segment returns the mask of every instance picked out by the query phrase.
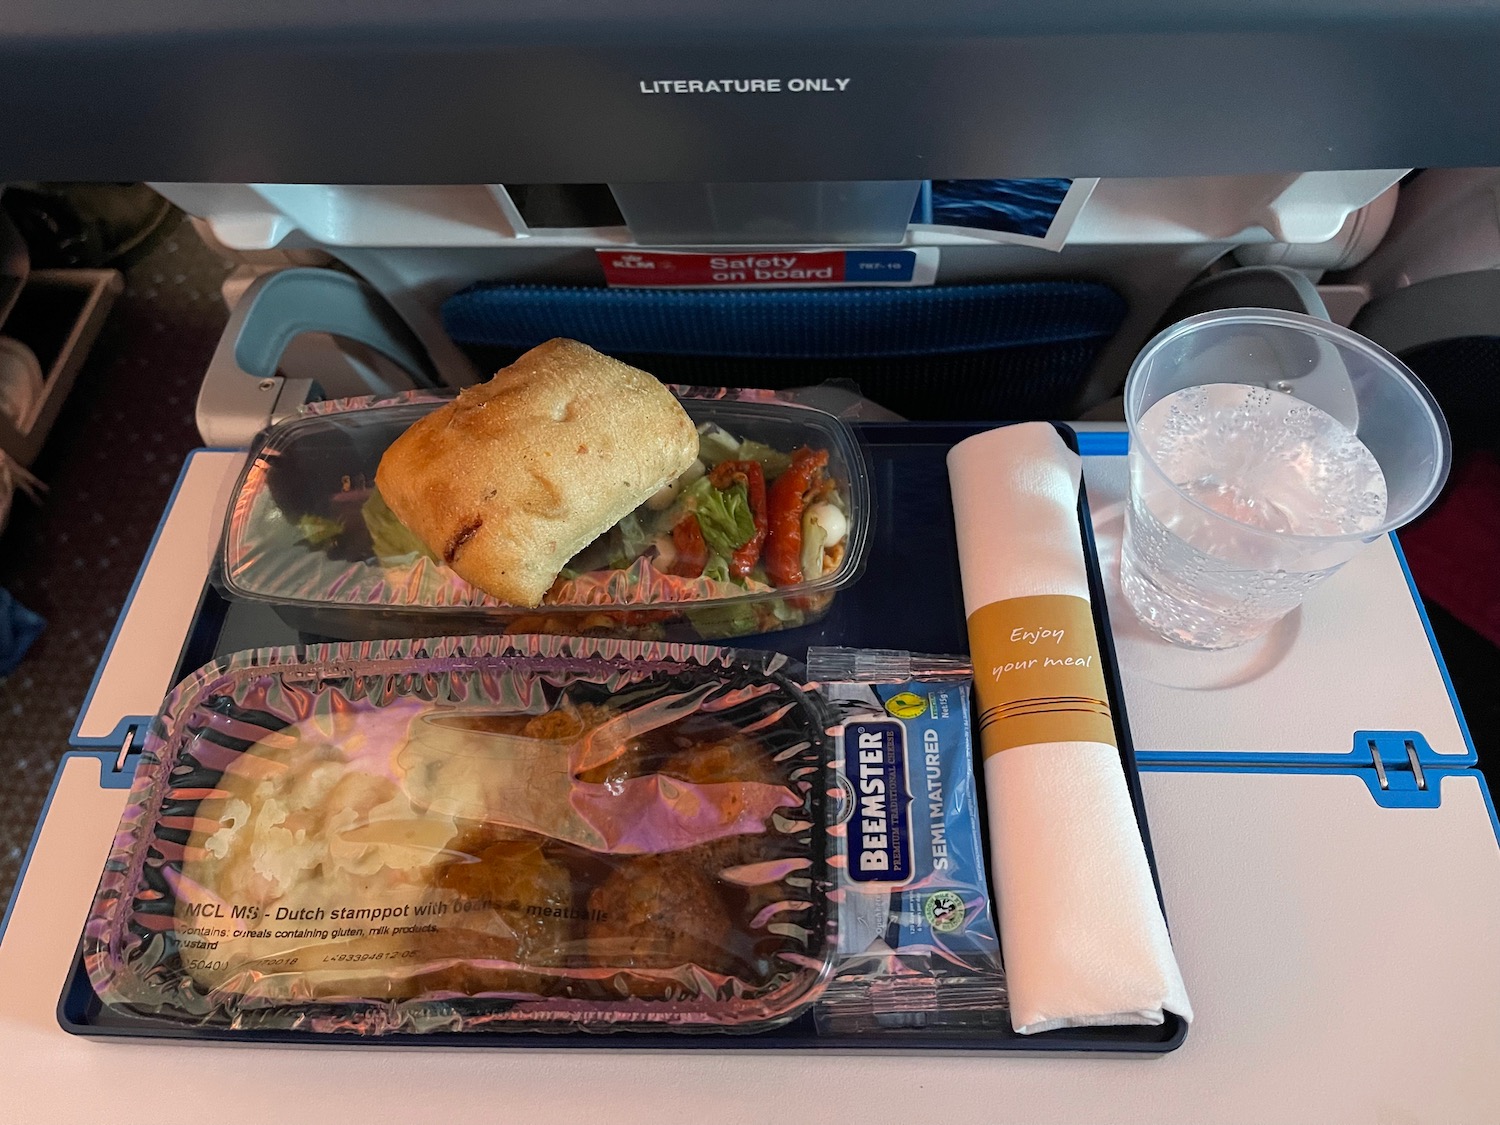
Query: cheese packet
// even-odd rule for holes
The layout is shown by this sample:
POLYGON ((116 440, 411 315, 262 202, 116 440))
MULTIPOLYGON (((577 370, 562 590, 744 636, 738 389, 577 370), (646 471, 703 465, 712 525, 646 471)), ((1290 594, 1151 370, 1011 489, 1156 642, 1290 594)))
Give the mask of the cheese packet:
POLYGON ((811 647, 807 671, 835 712, 835 765, 838 802, 830 837, 830 866, 837 881, 838 949, 832 981, 815 1009, 816 1025, 823 1034, 863 1033, 880 1030, 958 1032, 1008 1026, 1005 981, 988 887, 970 718, 971 667, 967 657, 925 656, 898 651, 811 647))

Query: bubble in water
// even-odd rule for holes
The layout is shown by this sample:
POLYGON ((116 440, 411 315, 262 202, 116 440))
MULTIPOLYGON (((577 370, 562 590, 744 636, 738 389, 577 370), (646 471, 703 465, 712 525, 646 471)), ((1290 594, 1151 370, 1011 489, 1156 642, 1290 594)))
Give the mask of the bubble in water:
POLYGON ((1180 390, 1154 404, 1138 424, 1141 446, 1173 482, 1204 506, 1242 524, 1279 533, 1316 536, 1354 534, 1377 527, 1385 517, 1388 496, 1384 476, 1374 457, 1357 436, 1325 411, 1281 392, 1239 384, 1213 384, 1180 390))

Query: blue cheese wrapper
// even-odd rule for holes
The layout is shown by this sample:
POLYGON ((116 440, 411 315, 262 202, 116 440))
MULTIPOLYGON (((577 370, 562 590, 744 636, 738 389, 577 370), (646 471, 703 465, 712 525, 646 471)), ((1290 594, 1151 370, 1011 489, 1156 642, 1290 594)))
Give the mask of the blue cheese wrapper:
POLYGON ((928 658, 876 651, 812 649, 808 669, 837 713, 835 763, 842 801, 833 831, 831 865, 838 881, 839 947, 833 980, 816 1010, 818 1026, 826 1032, 929 1028, 946 1032, 1005 1024, 1006 991, 986 878, 972 753, 969 680, 962 658, 928 658))

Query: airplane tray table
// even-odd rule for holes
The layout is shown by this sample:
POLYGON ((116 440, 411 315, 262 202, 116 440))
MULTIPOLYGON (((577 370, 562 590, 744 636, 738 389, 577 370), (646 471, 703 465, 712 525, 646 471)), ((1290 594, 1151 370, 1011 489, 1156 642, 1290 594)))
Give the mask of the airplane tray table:
MULTIPOLYGON (((728 641, 735 646, 769 648, 803 657, 810 645, 837 645, 942 653, 968 652, 945 457, 952 444, 990 427, 973 424, 940 424, 873 424, 860 427, 871 469, 877 512, 868 566, 859 582, 839 593, 829 614, 814 626, 728 641)), ((636 1031, 613 1034, 534 1032, 391 1034, 375 1040, 354 1034, 168 1027, 105 1009, 93 991, 80 956, 75 958, 58 1005, 59 1023, 74 1034, 271 1043, 340 1043, 373 1045, 476 1047, 602 1047, 740 1050, 813 1048, 1054 1052, 1159 1053, 1176 1049, 1187 1035, 1187 1024, 1170 1013, 1163 1025, 1077 1028, 1020 1037, 1006 1029, 967 1034, 881 1032, 858 1035, 817 1034, 810 1011, 785 1027, 753 1034, 680 1034, 636 1031)), ((1123 766, 1149 858, 1152 850, 1114 652, 1085 489, 1078 506, 1095 616, 1123 766)), ((178 664, 177 679, 214 657, 231 606, 211 593, 205 599, 178 664)), ((1073 431, 1060 427, 1066 439, 1076 448, 1073 431)))
MULTIPOLYGON (((188 457, 64 753, 0 934, 0 1123, 155 1123, 167 1102, 139 1091, 142 1074, 170 1075, 171 1105, 201 1105, 227 1125, 302 1116, 350 1125, 491 1119, 497 1110, 544 1125, 585 1120, 662 1125, 751 1125, 777 1115, 847 1125, 967 1113, 999 1125, 1285 1125, 1393 1122, 1494 1125, 1500 1109, 1500 825, 1394 538, 1377 541, 1310 597, 1270 644, 1206 660, 1143 636, 1121 601, 1115 569, 1126 480, 1124 433, 1079 431, 1113 631, 1173 941, 1197 1013, 1191 1033, 1177 1051, 1133 1054, 821 1049, 821 1043, 783 1050, 596 1050, 310 1049, 67 1034, 57 1023, 57 1000, 128 792, 132 746, 173 682, 199 603, 243 450, 199 450, 188 457)), ((226 649, 294 640, 272 613, 229 615, 218 643, 226 649)), ((927 572, 920 543, 903 555, 927 572)), ((913 504, 930 504, 919 488, 901 488, 913 504)), ((882 513, 893 533, 907 514, 882 513)), ((198 660, 214 640, 196 637, 198 660)))

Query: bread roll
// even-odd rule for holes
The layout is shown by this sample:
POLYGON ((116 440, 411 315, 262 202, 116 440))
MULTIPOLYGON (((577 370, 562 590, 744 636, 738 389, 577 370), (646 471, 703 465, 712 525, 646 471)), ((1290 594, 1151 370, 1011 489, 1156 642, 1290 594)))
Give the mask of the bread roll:
POLYGON ((672 394, 653 377, 572 340, 555 339, 533 349, 484 384, 465 389, 456 400, 415 423, 385 452, 377 472, 377 486, 390 508, 439 557, 468 582, 509 604, 536 607, 570 558, 690 466, 699 452, 695 426, 672 394))

